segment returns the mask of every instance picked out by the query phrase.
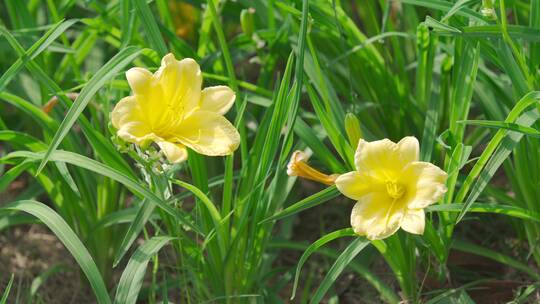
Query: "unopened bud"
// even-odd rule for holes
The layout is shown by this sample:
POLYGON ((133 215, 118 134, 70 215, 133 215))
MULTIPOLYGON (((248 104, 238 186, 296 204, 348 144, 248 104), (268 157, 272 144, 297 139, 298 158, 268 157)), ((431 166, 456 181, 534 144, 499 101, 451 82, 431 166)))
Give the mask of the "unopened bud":
POLYGON ((311 167, 307 163, 308 156, 302 151, 295 151, 292 155, 290 160, 287 166, 287 174, 290 176, 295 176, 319 182, 328 185, 332 185, 335 181, 338 176, 337 174, 327 175, 311 167))
POLYGON ((247 9, 243 9, 241 12, 240 17, 240 21, 241 27, 245 35, 246 34, 250 38, 253 34, 255 29, 254 22, 254 17, 255 9, 253 8, 249 8, 247 9))
POLYGON ((350 143, 353 148, 356 147, 362 135, 359 121, 355 115, 351 113, 347 113, 345 117, 345 129, 350 143))

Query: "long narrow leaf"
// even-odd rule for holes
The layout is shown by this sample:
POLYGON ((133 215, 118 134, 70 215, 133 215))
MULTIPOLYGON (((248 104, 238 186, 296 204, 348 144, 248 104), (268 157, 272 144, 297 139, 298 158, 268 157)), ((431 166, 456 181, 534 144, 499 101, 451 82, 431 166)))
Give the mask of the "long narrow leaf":
MULTIPOLYGON (((136 194, 142 197, 147 198, 149 203, 155 204, 175 218, 180 223, 192 229, 197 233, 201 233, 199 229, 180 215, 179 212, 158 197, 148 189, 142 186, 136 181, 119 171, 106 165, 81 155, 67 151, 57 150, 50 154, 50 160, 54 161, 67 163, 86 169, 101 175, 106 176, 121 183, 132 190, 136 194)), ((43 159, 45 154, 43 153, 34 153, 26 151, 19 151, 8 154, 4 159, 23 157, 30 159, 39 160, 43 159)))
POLYGON ((2 298, 0 300, 0 304, 6 304, 7 302, 8 297, 14 280, 14 274, 12 274, 10 279, 6 287, 3 292, 2 298))
POLYGON ((54 234, 58 237, 75 259, 88 279, 97 299, 98 303, 104 303, 106 304, 111 302, 104 282, 99 271, 90 254, 74 232, 64 220, 53 210, 49 207, 39 202, 30 200, 23 200, 11 203, 7 205, 0 210, 20 211, 28 213, 36 217, 52 230, 54 234))
POLYGON ((334 198, 338 196, 340 193, 335 186, 331 186, 292 205, 272 216, 262 221, 263 223, 265 222, 282 219, 310 208, 314 207, 334 198))
MULTIPOLYGON (((468 212, 479 213, 489 213, 500 214, 522 219, 534 221, 540 223, 540 213, 539 213, 515 206, 498 204, 490 203, 474 203, 469 207, 468 212)), ((436 212, 440 211, 449 212, 462 212, 464 204, 443 204, 439 205, 434 205, 430 206, 425 210, 428 212, 436 212)))
MULTIPOLYGON (((2 91, 9 82, 17 73, 24 66, 25 62, 32 60, 45 50, 62 34, 70 27, 79 20, 74 19, 70 19, 72 20, 62 21, 58 23, 50 29, 33 45, 27 50, 23 56, 15 61, 11 67, 7 69, 0 78, 0 91, 2 91)), ((4 26, 0 26, 0 34, 3 34, 8 40, 12 37, 4 26)))
POLYGON ((348 265, 370 242, 364 238, 358 237, 346 248, 336 260, 323 280, 316 291, 311 300, 310 303, 314 304, 320 302, 328 290, 337 279, 342 272, 348 265))
POLYGON ((147 241, 136 250, 123 272, 118 285, 115 298, 115 304, 119 304, 136 303, 139 292, 142 285, 147 266, 151 257, 157 253, 161 248, 174 238, 170 237, 154 237, 147 241))
POLYGON ((41 171, 48 161, 52 153, 60 144, 63 139, 69 131, 96 92, 108 81, 114 77, 121 70, 141 53, 140 49, 136 47, 129 47, 122 50, 104 65, 91 79, 81 91, 80 93, 66 115, 54 137, 38 168, 36 175, 41 171))
POLYGON ((344 228, 325 235, 310 245, 305 251, 302 255, 297 265, 296 270, 293 286, 293 292, 292 290, 291 301, 295 297, 298 281, 302 267, 308 258, 321 247, 330 242, 338 238, 349 236, 354 236, 355 234, 352 228, 344 228))

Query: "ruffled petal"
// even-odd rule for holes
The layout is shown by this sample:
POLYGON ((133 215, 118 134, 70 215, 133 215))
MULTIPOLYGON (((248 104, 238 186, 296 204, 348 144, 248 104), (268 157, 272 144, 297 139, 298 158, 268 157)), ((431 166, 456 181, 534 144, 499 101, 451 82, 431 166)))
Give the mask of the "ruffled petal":
POLYGON ((158 81, 160 85, 166 101, 173 112, 190 112, 198 106, 201 97, 202 75, 200 68, 196 61, 190 58, 187 58, 179 61, 175 59, 174 54, 167 54, 162 60, 160 69, 156 72, 155 77, 158 81))
POLYGON ((157 143, 161 150, 169 161, 172 163, 178 163, 186 160, 188 155, 187 150, 183 145, 170 142, 166 141, 158 141, 157 143))
POLYGON ((206 111, 215 112, 219 114, 223 115, 227 113, 234 103, 236 95, 229 87, 225 86, 215 86, 213 87, 208 87, 202 90, 200 109, 206 111))
POLYGON ((407 232, 420 235, 423 234, 425 226, 425 214, 423 209, 410 209, 406 211, 401 223, 401 228, 407 232))
POLYGON ((120 129, 118 129, 117 134, 119 137, 128 142, 131 142, 142 146, 146 145, 149 141, 154 140, 158 137, 149 129, 147 125, 140 121, 133 121, 122 125, 120 129))
POLYGON ((199 153, 210 156, 218 156, 229 155, 239 146, 240 138, 238 132, 232 124, 224 117, 214 112, 202 111, 196 111, 185 119, 173 132, 173 136, 177 138, 179 142, 199 153))
POLYGON ((406 137, 397 144, 387 139, 370 142, 360 139, 355 156, 355 164, 359 172, 363 172, 370 171, 370 175, 376 176, 381 179, 390 180, 394 180, 398 177, 400 172, 407 166, 407 164, 418 159, 418 155, 419 145, 417 139, 413 137, 406 137))
POLYGON ((392 235, 399 229, 401 221, 404 215, 404 208, 385 194, 383 193, 375 192, 362 197, 354 206, 351 215, 351 225, 356 234, 364 235, 371 240, 383 239, 392 235))
POLYGON ((112 124, 116 129, 120 129, 122 125, 133 121, 137 121, 141 119, 141 113, 136 100, 134 96, 129 96, 121 99, 115 106, 111 114, 111 120, 112 124))
POLYGON ((371 192, 379 192, 384 190, 384 185, 373 177, 362 173, 357 171, 353 171, 341 175, 336 179, 335 183, 339 191, 348 197, 355 200, 359 200, 362 196, 366 195, 371 192))
POLYGON ((153 74, 146 69, 142 68, 135 67, 130 69, 126 72, 126 77, 129 84, 134 94, 139 95, 150 95, 150 91, 152 87, 153 81, 154 81, 153 74))
POLYGON ((424 162, 411 162, 403 172, 400 179, 402 184, 406 185, 406 199, 408 203, 408 208, 413 209, 419 209, 424 208, 436 202, 446 193, 447 189, 446 184, 447 174, 438 167, 430 163, 424 162))
POLYGON ((134 96, 130 96, 122 99, 116 104, 111 114, 111 121, 113 125, 117 130, 117 135, 124 140, 141 145, 155 137, 155 136, 152 132, 151 128, 147 122, 143 117, 141 110, 134 96))
POLYGON ((407 136, 400 140, 397 144, 397 149, 400 161, 403 164, 407 164, 411 162, 418 161, 419 159, 419 143, 416 137, 411 136, 407 136))

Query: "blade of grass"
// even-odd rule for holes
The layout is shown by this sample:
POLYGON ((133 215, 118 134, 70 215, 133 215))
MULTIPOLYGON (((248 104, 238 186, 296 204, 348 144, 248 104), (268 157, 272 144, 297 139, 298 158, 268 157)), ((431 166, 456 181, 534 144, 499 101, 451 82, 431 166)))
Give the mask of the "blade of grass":
POLYGON ((61 272, 69 271, 71 269, 66 266, 67 265, 60 264, 56 264, 48 269, 32 280, 32 281, 29 292, 29 299, 33 299, 35 296, 38 290, 46 281, 49 277, 61 272))
POLYGON ((290 299, 293 300, 295 297, 299 278, 302 267, 309 257, 321 247, 330 242, 338 238, 349 236, 354 236, 356 235, 352 229, 353 228, 345 228, 327 234, 320 238, 309 246, 302 255, 297 264, 293 285, 293 289, 292 294, 290 299))
POLYGON ((155 19, 149 6, 146 0, 134 0, 130 2, 135 8, 141 20, 144 30, 146 33, 146 39, 148 40, 149 44, 161 57, 168 53, 168 49, 162 37, 155 19))
MULTIPOLYGON (((473 168, 467 176, 460 190, 456 196, 455 202, 460 203, 464 201, 465 196, 475 180, 482 172, 486 172, 484 178, 488 178, 488 180, 481 179, 485 186, 490 177, 490 173, 484 167, 492 157, 495 152, 505 137, 510 136, 514 137, 514 140, 519 141, 523 135, 509 135, 507 130, 503 129, 499 129, 488 144, 473 168)), ((505 121, 507 123, 514 123, 520 116, 523 111, 532 105, 540 102, 540 91, 534 91, 527 94, 520 100, 515 105, 508 115, 505 121)), ((478 183, 474 185, 478 187, 473 194, 472 192, 469 196, 463 212, 459 216, 457 221, 461 220, 467 210, 468 206, 474 201, 473 196, 483 189, 482 185, 478 183)), ((504 149, 510 154, 513 145, 509 142, 510 147, 503 147, 500 153, 504 153, 504 149)), ((500 165, 497 166, 496 162, 492 162, 493 166, 488 169, 492 171, 491 176, 500 165)), ((523 119, 529 120, 529 126, 536 120, 531 121, 525 117, 523 119)), ((533 112, 528 112, 527 116, 535 115, 533 112)))
POLYGON ((505 129, 511 131, 518 132, 531 137, 540 138, 540 131, 534 128, 514 123, 510 123, 498 121, 480 120, 467 120, 459 122, 470 125, 481 126, 496 129, 505 129))
POLYGON ((460 240, 453 240, 452 247, 457 250, 485 257, 506 265, 510 266, 511 268, 519 270, 527 274, 531 277, 536 280, 540 280, 540 274, 532 268, 527 265, 520 262, 511 257, 507 256, 496 251, 492 250, 467 242, 460 240))
POLYGON ((39 174, 48 161, 54 150, 58 147, 88 103, 95 93, 121 70, 141 53, 140 49, 136 47, 129 47, 124 49, 123 49, 104 65, 91 79, 82 90, 69 110, 49 146, 38 168, 36 175, 39 174))
MULTIPOLYGON (((399 296, 395 293, 393 288, 389 286, 382 280, 369 270, 369 268, 363 264, 357 261, 351 261, 348 266, 352 270, 365 279, 379 292, 382 298, 386 300, 387 303, 398 303, 400 300, 399 296)), ((310 246, 296 241, 280 241, 274 240, 269 243, 269 248, 296 250, 305 251, 310 246)), ((330 248, 321 248, 315 253, 334 259, 338 258, 340 253, 337 251, 330 248)))
MULTIPOLYGON (((442 11, 443 12, 447 12, 451 11, 454 7, 455 3, 446 1, 434 0, 401 0, 402 3, 420 6, 433 9, 442 11)), ((485 21, 485 17, 481 14, 476 11, 469 8, 464 7, 454 13, 459 16, 467 17, 476 21, 483 22, 485 21)))
POLYGON ((30 200, 23 200, 10 203, 0 210, 20 211, 28 213, 36 217, 49 227, 65 246, 75 259, 85 274, 95 294, 98 303, 111 303, 104 281, 92 257, 86 248, 66 222, 53 210, 47 206, 39 202, 30 200))
MULTIPOLYGON (((190 228, 195 232, 202 234, 200 229, 179 214, 177 210, 158 197, 148 189, 142 186, 136 181, 119 171, 106 165, 86 157, 75 153, 59 150, 55 150, 50 156, 50 161, 63 162, 71 164, 110 178, 124 185, 130 189, 136 194, 142 197, 147 198, 150 203, 155 204, 172 216, 180 223, 190 228)), ((45 153, 34 153, 26 151, 17 151, 9 154, 5 157, 3 159, 15 158, 22 157, 35 160, 40 160, 44 158, 45 153)))
POLYGON ((340 195, 340 193, 335 186, 331 186, 296 203, 277 213, 270 217, 263 220, 262 223, 282 219, 300 212, 316 206, 326 202, 340 195))
POLYGON ((321 283, 310 301, 311 304, 319 303, 332 285, 337 279, 342 272, 348 265, 370 242, 364 238, 358 237, 348 246, 343 251, 332 266, 321 283))
POLYGON ((136 303, 139 292, 141 288, 148 263, 151 258, 165 245, 175 238, 171 237, 153 237, 140 246, 135 252, 129 261, 121 276, 117 289, 114 303, 120 304, 127 303, 136 303))
POLYGON ((136 214, 134 218, 130 223, 129 227, 124 236, 116 252, 113 263, 113 267, 117 266, 123 258, 133 243, 137 238, 150 218, 154 211, 156 205, 149 203, 145 200, 143 200, 137 210, 136 214))
MULTIPOLYGON (((0 90, 1 92, 14 76, 21 70, 25 63, 32 60, 45 50, 61 35, 70 27, 79 20, 74 19, 63 21, 58 23, 50 29, 19 58, 6 70, 0 78, 0 90)), ((0 25, 0 34, 4 35, 9 40, 11 36, 8 31, 4 26, 0 25)))
POLYGON ((14 279, 14 274, 11 274, 10 280, 9 281, 5 289, 4 290, 2 297, 0 300, 0 304, 6 304, 9 296, 14 279))
MULTIPOLYGON (((540 213, 539 213, 522 208, 510 205, 506 205, 493 203, 474 203, 469 207, 468 212, 479 213, 489 213, 500 214, 522 219, 540 222, 540 213)), ((464 204, 442 204, 440 205, 435 205, 429 206, 426 210, 426 212, 438 212, 442 211, 447 212, 460 212, 463 210, 464 204)))
POLYGON ((4 230, 10 227, 19 225, 28 224, 37 224, 41 223, 34 217, 30 215, 26 214, 21 214, 15 213, 17 214, 13 214, 0 217, 0 231, 4 230))

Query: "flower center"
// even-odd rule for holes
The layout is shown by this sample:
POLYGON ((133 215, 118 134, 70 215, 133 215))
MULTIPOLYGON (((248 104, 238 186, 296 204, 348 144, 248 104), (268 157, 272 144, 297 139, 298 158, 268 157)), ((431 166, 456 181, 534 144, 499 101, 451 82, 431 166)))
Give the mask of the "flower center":
POLYGON ((398 199, 402 197, 405 193, 405 187, 404 187, 400 184, 393 181, 387 181, 386 184, 386 189, 389 196, 394 199, 398 199))

